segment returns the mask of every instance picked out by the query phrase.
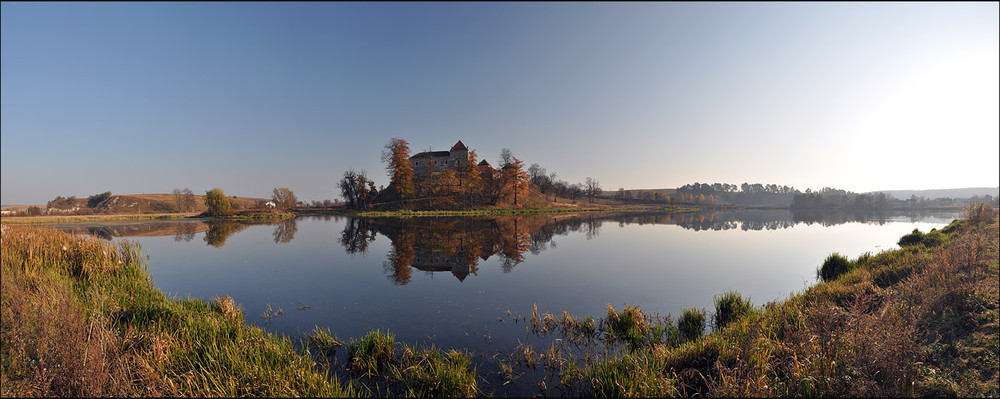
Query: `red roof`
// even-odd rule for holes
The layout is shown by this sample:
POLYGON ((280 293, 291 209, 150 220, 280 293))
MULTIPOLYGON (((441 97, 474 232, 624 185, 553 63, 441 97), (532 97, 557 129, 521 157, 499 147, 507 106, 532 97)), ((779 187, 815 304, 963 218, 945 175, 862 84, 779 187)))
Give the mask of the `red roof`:
POLYGON ((451 149, 451 151, 462 150, 468 150, 468 148, 463 144, 461 140, 459 140, 451 149))
POLYGON ((487 160, 483 159, 478 165, 479 166, 486 166, 491 167, 491 165, 487 160))

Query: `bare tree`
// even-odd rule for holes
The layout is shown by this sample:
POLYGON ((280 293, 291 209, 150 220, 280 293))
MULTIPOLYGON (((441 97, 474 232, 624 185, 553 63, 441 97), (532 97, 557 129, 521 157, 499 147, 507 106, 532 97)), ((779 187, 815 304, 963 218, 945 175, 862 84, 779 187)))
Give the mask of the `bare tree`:
POLYGON ((196 197, 192 190, 186 187, 182 192, 183 198, 183 209, 186 211, 191 211, 196 204, 196 197))
POLYGON ((546 178, 546 169, 542 167, 538 163, 534 163, 529 166, 527 171, 530 176, 531 182, 534 184, 541 186, 541 179, 546 178))
POLYGON ((274 188, 273 192, 272 201, 281 209, 289 209, 294 207, 297 203, 297 199, 293 192, 287 188, 283 187, 281 188, 274 188))
POLYGON ((374 185, 374 182, 368 179, 364 171, 357 172, 350 168, 338 183, 342 197, 349 202, 350 206, 359 209, 363 209, 367 208, 371 199, 377 192, 374 185))
POLYGON ((594 197, 598 195, 603 191, 600 185, 599 181, 591 177, 587 177, 586 179, 584 188, 586 192, 586 194, 589 198, 591 203, 595 202, 594 201, 594 197))
POLYGON ((195 206, 196 202, 195 195, 188 187, 183 190, 176 188, 173 191, 173 193, 177 212, 182 212, 189 211, 195 206))
POLYGON ((501 170, 506 166, 514 162, 514 158, 509 148, 502 148, 499 159, 498 166, 501 170))
POLYGON ((182 190, 178 188, 174 188, 176 189, 173 189, 173 193, 176 205, 176 209, 178 213, 183 211, 184 201, 182 190))

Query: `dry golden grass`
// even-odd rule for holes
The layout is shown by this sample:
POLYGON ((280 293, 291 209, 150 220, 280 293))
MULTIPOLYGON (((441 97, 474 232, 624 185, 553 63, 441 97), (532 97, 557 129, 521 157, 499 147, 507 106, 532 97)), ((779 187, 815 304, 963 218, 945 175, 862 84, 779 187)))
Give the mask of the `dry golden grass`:
POLYGON ((335 396, 354 395, 350 388, 342 389, 334 376, 331 381, 308 357, 298 354, 290 341, 244 324, 242 310, 228 297, 218 298, 209 303, 196 299, 173 301, 152 286, 146 267, 146 260, 137 245, 128 241, 113 242, 31 226, 0 226, 2 301, 0 340, 0 394, 7 396, 268 396, 335 396))

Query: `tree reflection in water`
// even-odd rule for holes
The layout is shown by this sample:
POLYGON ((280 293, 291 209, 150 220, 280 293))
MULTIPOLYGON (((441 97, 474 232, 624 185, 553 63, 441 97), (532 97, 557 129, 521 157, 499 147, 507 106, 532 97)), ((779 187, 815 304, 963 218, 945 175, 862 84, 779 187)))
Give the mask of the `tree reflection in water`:
POLYGON ((449 272, 461 281, 478 272, 479 263, 497 255, 502 272, 508 273, 526 260, 526 253, 537 255, 549 248, 556 248, 554 237, 574 233, 584 233, 588 240, 597 238, 605 221, 617 222, 621 226, 628 224, 653 224, 674 225, 691 230, 772 230, 790 228, 798 223, 831 225, 852 222, 883 224, 887 222, 889 215, 865 213, 820 214, 792 212, 785 210, 745 210, 747 211, 698 212, 671 214, 660 212, 633 212, 474 217, 348 218, 341 236, 340 242, 349 254, 364 253, 379 233, 391 239, 391 249, 382 265, 387 277, 394 285, 405 285, 412 281, 412 269, 428 273, 449 272))
POLYGON ((391 239, 391 248, 383 265, 387 278, 397 285, 405 285, 411 281, 413 268, 427 273, 450 272, 460 281, 478 273, 479 263, 495 256, 499 257, 502 270, 507 273, 525 261, 526 252, 537 254, 555 244, 551 239, 557 234, 580 230, 580 226, 588 225, 588 233, 596 236, 600 222, 587 224, 575 218, 565 218, 561 224, 552 216, 534 216, 482 217, 373 218, 354 218, 346 223, 340 242, 348 253, 364 253, 377 234, 381 234, 391 239))
POLYGON ((275 243, 287 243, 291 241, 297 231, 297 223, 295 218, 292 218, 284 220, 277 223, 276 227, 272 235, 274 238, 275 243))
POLYGON ((225 245, 226 240, 233 235, 246 229, 250 224, 233 221, 214 221, 209 223, 209 227, 203 239, 209 245, 219 248, 225 245))
POLYGON ((174 238, 175 242, 183 241, 188 242, 192 241, 196 234, 198 229, 197 225, 193 223, 181 223, 176 225, 176 232, 174 238))
POLYGON ((363 254, 367 252, 369 243, 374 241, 376 235, 375 230, 371 227, 369 218, 349 218, 341 235, 340 242, 348 253, 353 254, 359 253, 363 254))
MULTIPOLYGON (((279 221, 255 222, 219 220, 208 222, 209 226, 204 239, 207 244, 218 248, 224 246, 229 237, 254 225, 274 225, 275 229, 272 235, 275 243, 288 243, 293 239, 297 231, 297 224, 296 217, 279 221)), ((180 231, 174 240, 179 242, 180 231)))

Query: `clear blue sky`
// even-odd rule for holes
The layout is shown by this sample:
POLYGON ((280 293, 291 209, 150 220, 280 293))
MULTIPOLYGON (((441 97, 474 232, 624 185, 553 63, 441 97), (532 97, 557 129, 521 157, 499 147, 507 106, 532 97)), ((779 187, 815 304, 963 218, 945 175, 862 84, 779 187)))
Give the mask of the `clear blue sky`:
POLYGON ((269 197, 274 187, 289 187, 305 201, 337 198, 336 182, 347 168, 364 170, 380 184, 389 184, 379 154, 392 136, 409 140, 412 151, 447 149, 459 139, 494 164, 504 146, 527 164, 538 163, 570 183, 596 177, 605 189, 675 187, 688 183, 769 183, 816 189, 828 186, 857 191, 998 186, 1000 179, 1000 66, 1000 11, 995 3, 261 3, 2 3, 1 61, 2 204, 42 204, 58 195, 165 193, 180 187, 201 193, 216 186, 233 195, 269 197))

